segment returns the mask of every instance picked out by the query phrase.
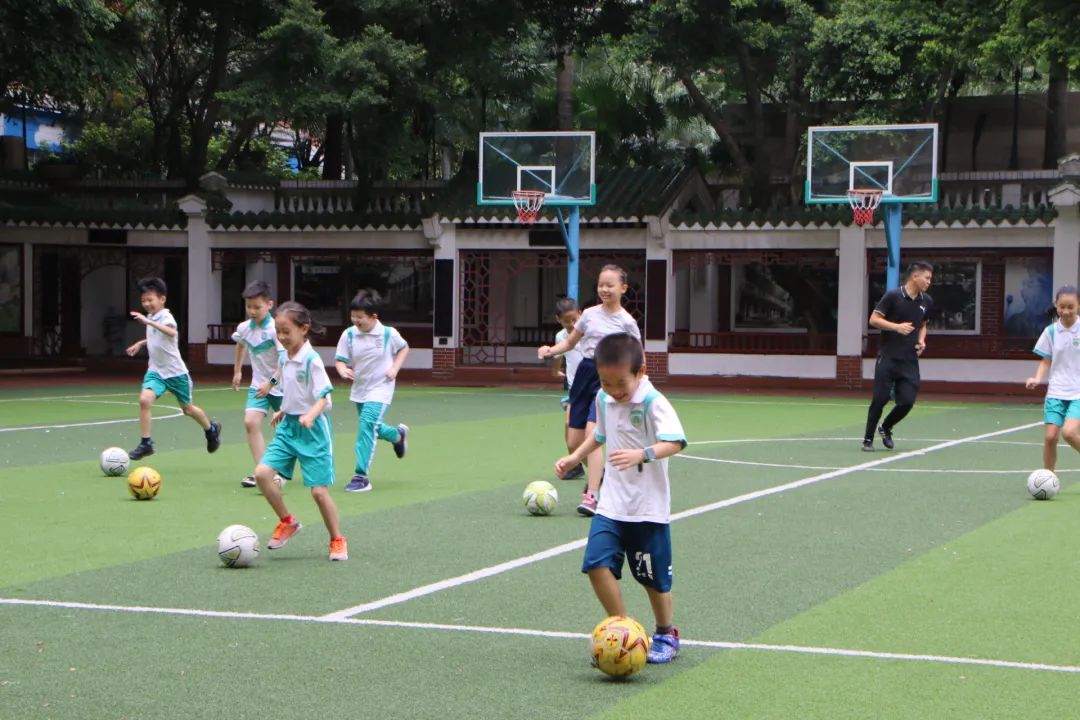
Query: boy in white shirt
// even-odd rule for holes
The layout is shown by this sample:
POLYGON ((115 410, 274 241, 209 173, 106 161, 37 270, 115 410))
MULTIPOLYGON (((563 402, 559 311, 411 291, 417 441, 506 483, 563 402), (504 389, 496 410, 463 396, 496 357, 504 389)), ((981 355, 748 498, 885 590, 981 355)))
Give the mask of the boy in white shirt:
POLYGON ((179 352, 178 326, 170 311, 166 308, 167 290, 164 280, 155 277, 141 280, 137 284, 141 305, 146 314, 132 311, 130 316, 146 326, 146 339, 138 341, 126 349, 127 355, 134 357, 145 344, 149 357, 149 367, 144 377, 139 401, 141 441, 128 455, 134 461, 155 453, 151 437, 153 402, 168 390, 175 396, 184 414, 192 418, 203 428, 207 443, 207 452, 214 453, 220 445, 221 424, 216 421, 211 422, 203 410, 192 403, 193 384, 187 368, 179 352))
POLYGON ((627 332, 605 336, 596 347, 595 361, 602 388, 596 399, 596 428, 577 450, 556 462, 555 471, 560 477, 598 447, 607 444, 604 489, 592 520, 582 567, 607 615, 627 615, 618 583, 624 560, 629 558, 632 575, 646 590, 655 616, 656 628, 648 655, 649 663, 667 663, 679 654, 679 632, 674 625, 671 593, 672 559, 670 532, 670 487, 667 458, 683 450, 687 443, 679 418, 668 400, 658 392, 644 375, 644 355, 640 341, 627 332))
POLYGON ((369 474, 378 439, 392 443, 396 457, 403 458, 407 450, 408 425, 400 424, 395 427, 383 423, 382 419, 392 402, 397 376, 408 354, 409 346, 396 329, 384 326, 378 319, 379 299, 370 291, 360 290, 350 303, 350 316, 353 326, 346 329, 339 340, 335 356, 335 365, 339 376, 352 382, 350 400, 356 404, 359 420, 355 449, 356 457, 355 473, 345 492, 364 492, 372 489, 369 474))

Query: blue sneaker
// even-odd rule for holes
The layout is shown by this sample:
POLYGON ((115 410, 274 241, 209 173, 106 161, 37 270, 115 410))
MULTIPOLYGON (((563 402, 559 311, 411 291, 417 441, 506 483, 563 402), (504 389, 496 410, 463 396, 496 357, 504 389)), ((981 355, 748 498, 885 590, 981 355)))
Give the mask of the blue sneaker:
POLYGON ((670 662, 679 654, 680 648, 679 636, 677 628, 673 628, 671 634, 654 634, 647 658, 647 662, 651 664, 661 664, 670 662))
POLYGON ((370 481, 367 477, 356 473, 345 488, 346 492, 354 493, 370 491, 372 488, 370 481))
POLYGON ((396 456, 399 459, 404 457, 407 451, 407 436, 409 429, 407 425, 403 424, 399 424, 397 428, 399 435, 399 440, 392 445, 396 456))

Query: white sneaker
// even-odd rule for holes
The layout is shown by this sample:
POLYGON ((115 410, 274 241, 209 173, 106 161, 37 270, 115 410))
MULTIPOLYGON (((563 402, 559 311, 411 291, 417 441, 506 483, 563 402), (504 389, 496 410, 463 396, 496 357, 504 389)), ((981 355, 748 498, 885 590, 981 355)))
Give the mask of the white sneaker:
POLYGON ((279 486, 279 488, 283 489, 288 481, 288 480, 279 474, 275 474, 273 479, 275 483, 279 486))

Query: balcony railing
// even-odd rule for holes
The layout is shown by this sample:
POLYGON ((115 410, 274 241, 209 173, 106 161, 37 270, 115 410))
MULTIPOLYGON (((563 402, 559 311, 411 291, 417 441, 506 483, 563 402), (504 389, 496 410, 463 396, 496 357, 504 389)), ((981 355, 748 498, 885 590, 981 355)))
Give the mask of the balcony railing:
MULTIPOLYGON (((936 335, 931 332, 927 339, 927 348, 923 355, 923 359, 1013 359, 1032 360, 1037 359, 1032 350, 1036 342, 1036 338, 992 335, 936 335)), ((879 347, 880 335, 875 333, 865 336, 864 357, 876 357, 879 347)))
POLYGON ((727 353, 738 354, 791 354, 814 355, 836 355, 836 334, 745 332, 710 332, 676 331, 669 334, 669 352, 727 353))
MULTIPOLYGON (((395 327, 406 341, 411 348, 433 348, 433 331, 432 326, 415 325, 395 325, 395 327)), ((233 344, 231 337, 236 328, 236 323, 208 324, 208 344, 233 344)), ((335 346, 346 326, 326 326, 326 333, 320 337, 310 336, 313 345, 320 346, 335 346)))

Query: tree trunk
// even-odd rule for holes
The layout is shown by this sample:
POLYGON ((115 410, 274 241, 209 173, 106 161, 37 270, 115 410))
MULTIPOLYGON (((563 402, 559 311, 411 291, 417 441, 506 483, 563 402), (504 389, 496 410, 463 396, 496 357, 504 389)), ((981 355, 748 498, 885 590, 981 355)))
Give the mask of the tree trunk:
POLYGON ((760 87, 757 78, 756 70, 750 56, 749 49, 744 43, 738 42, 735 47, 735 53, 740 67, 753 137, 750 178, 744 178, 744 183, 749 180, 750 203, 753 208, 768 208, 772 203, 770 179, 771 171, 769 155, 765 152, 766 132, 766 125, 760 87))
POLYGON ((338 180, 342 178, 343 164, 343 141, 344 119, 342 115, 337 113, 326 116, 326 134, 323 145, 323 156, 322 179, 331 180, 338 180))
POLYGON ((748 177, 751 170, 750 165, 746 157, 723 117, 710 104, 687 71, 679 70, 676 75, 686 89, 693 103, 704 118, 716 132, 737 165, 741 174, 748 177))
POLYGON ((194 187, 206 167, 208 145, 218 118, 221 103, 217 95, 224 85, 228 70, 229 48, 234 19, 231 9, 227 4, 218 5, 210 71, 193 122, 188 166, 186 175, 190 185, 194 187))
POLYGON ((249 140, 256 127, 257 123, 256 119, 245 119, 237 124, 234 134, 228 146, 215 166, 215 170, 219 171, 223 171, 227 170, 230 164, 237 156, 241 150, 245 142, 249 140))
POLYGON ((1008 166, 1008 170, 1015 170, 1019 169, 1019 137, 1020 109, 1020 89, 1021 69, 1018 65, 1014 70, 1013 78, 1014 82, 1013 108, 1012 123, 1011 145, 1008 166))
POLYGON ((1045 124, 1043 168, 1050 169, 1056 168, 1059 159, 1066 154, 1067 104, 1068 80, 1068 67, 1061 55, 1053 52, 1050 58, 1047 97, 1047 111, 1045 124))
POLYGON ((943 104, 943 118, 941 136, 941 159, 938 172, 947 172, 949 168, 949 158, 950 138, 953 120, 955 102, 959 91, 963 86, 965 79, 963 73, 956 73, 951 80, 948 92, 943 104))
POLYGON ((787 101, 785 111, 785 135, 784 156, 785 164, 789 169, 789 200, 791 205, 797 205, 801 196, 806 172, 800 174, 799 141, 802 127, 801 118, 803 105, 802 88, 802 69, 798 61, 798 53, 792 53, 789 61, 787 83, 787 101))
POLYGON ((557 129, 561 131, 574 130, 574 101, 573 90, 574 68, 574 59, 571 49, 565 49, 562 55, 561 63, 558 69, 556 90, 557 129))

